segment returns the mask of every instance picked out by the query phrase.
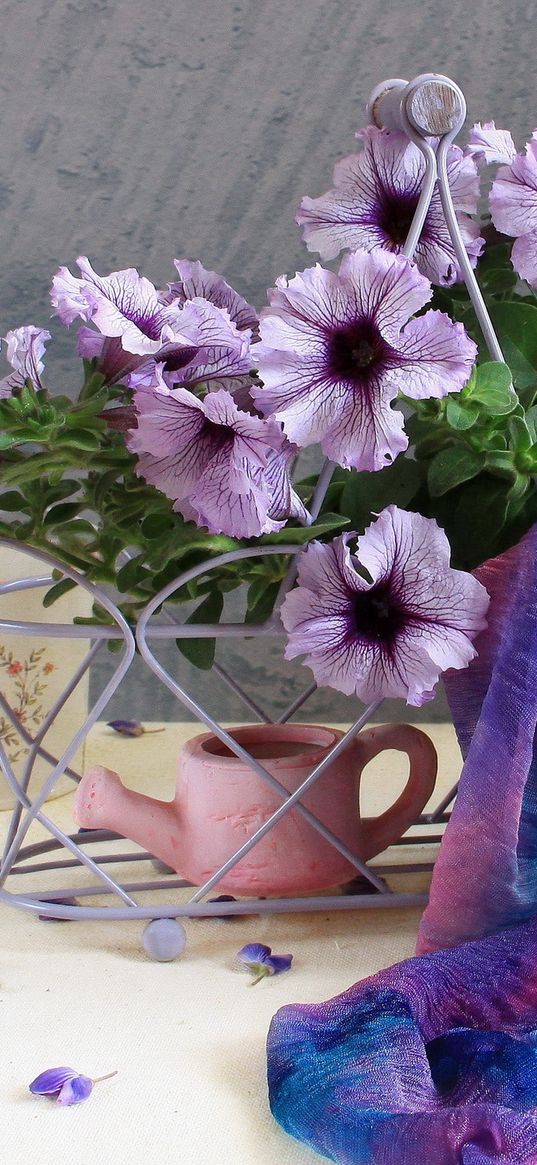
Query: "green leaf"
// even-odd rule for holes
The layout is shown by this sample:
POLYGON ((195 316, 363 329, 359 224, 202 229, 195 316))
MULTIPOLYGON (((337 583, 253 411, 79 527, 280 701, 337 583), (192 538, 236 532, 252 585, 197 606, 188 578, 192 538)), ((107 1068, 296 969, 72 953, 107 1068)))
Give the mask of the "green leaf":
POLYGON ((476 476, 484 466, 485 462, 484 455, 473 450, 466 446, 456 445, 444 449, 437 453, 430 463, 428 471, 428 484, 431 497, 438 497, 464 482, 476 476))
MULTIPOLYGON (((176 644, 183 655, 195 666, 203 670, 208 670, 213 666, 217 641, 213 638, 201 638, 199 639, 177 639, 176 644)), ((184 621, 189 624, 202 623, 218 623, 223 609, 223 595, 218 591, 212 591, 202 602, 196 610, 184 621)))
POLYGON ((155 539, 174 529, 174 522, 173 515, 167 512, 158 512, 149 515, 144 518, 141 524, 141 531, 144 537, 148 539, 155 539))
POLYGON ((516 452, 529 450, 533 442, 532 435, 525 418, 521 416, 514 416, 509 419, 509 429, 512 445, 516 452))
POLYGON ((247 610, 244 623, 262 623, 271 616, 280 587, 280 582, 269 583, 264 575, 254 579, 248 588, 247 605, 247 610))
POLYGON ((17 443, 17 437, 4 432, 0 432, 0 449, 8 449, 17 443))
POLYGON ((279 544, 302 545, 329 532, 338 530, 348 525, 348 519, 339 514, 326 513, 321 515, 311 527, 295 527, 287 526, 281 530, 264 536, 256 543, 262 545, 279 544))
POLYGON ((92 431, 80 428, 69 428, 58 434, 55 441, 61 446, 70 446, 85 451, 94 452, 101 449, 102 441, 100 434, 92 431))
POLYGON ((369 523, 373 514, 381 511, 390 504, 396 504, 403 509, 416 494, 423 480, 425 468, 417 462, 406 457, 398 457, 393 464, 377 472, 362 472, 352 471, 349 475, 341 499, 340 505, 342 513, 349 518, 352 529, 362 530, 369 523))
POLYGON ((519 402, 518 397, 512 386, 512 373, 507 364, 491 361, 478 366, 470 390, 468 398, 470 402, 478 402, 491 414, 499 415, 510 413, 519 402))
POLYGON ((91 522, 83 518, 77 518, 61 523, 61 536, 71 533, 77 535, 82 533, 86 534, 90 534, 95 537, 98 532, 91 522))
POLYGON ((77 586, 77 583, 73 580, 69 578, 63 578, 62 580, 56 583, 47 590, 42 600, 43 606, 47 608, 64 595, 77 586))
POLYGON ((8 512, 29 512, 31 507, 21 493, 17 491, 7 491, 0 494, 0 510, 8 512))
POLYGON ((123 593, 138 587, 140 583, 150 577, 148 571, 144 567, 145 554, 143 553, 132 558, 121 567, 117 573, 116 585, 118 590, 123 593))
POLYGON ((521 301, 508 300, 501 303, 493 303, 489 305, 489 312, 505 358, 511 370, 516 388, 521 389, 531 386, 535 383, 537 367, 537 307, 521 301))
POLYGON ((446 409, 446 418, 450 427, 458 431, 464 431, 471 427, 475 422, 479 414, 479 408, 477 404, 472 404, 471 400, 460 400, 451 396, 447 398, 446 409))
POLYGON ((537 404, 528 409, 525 415, 526 423, 530 432, 533 444, 537 439, 537 404))
POLYGON ((62 525, 63 523, 72 519, 79 513, 81 508, 80 503, 76 502, 65 502, 52 506, 43 519, 43 524, 48 527, 51 526, 62 525))

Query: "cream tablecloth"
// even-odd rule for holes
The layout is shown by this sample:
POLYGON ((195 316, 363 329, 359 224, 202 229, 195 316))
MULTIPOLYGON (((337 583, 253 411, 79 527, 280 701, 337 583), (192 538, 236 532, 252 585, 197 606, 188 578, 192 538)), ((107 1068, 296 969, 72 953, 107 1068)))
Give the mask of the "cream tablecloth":
MULTIPOLYGON (((35 916, 1 906, 0 1003, 3 1035, 0 1098, 0 1158, 10 1165, 218 1165, 314 1165, 320 1158, 285 1135, 272 1119, 267 1104, 264 1043, 270 1019, 279 1006, 291 1001, 318 1001, 342 991, 354 981, 413 953, 419 913, 415 908, 249 917, 237 921, 187 920, 188 944, 183 956, 171 964, 151 962, 141 946, 142 922, 40 922, 35 916), (67 1110, 27 1092, 28 1082, 46 1067, 66 1064, 94 1077, 117 1068, 118 1076, 97 1086, 87 1102, 67 1110), (295 954, 291 971, 250 988, 248 976, 236 969, 235 952, 251 940, 267 943, 275 952, 295 954)), ((96 726, 86 746, 86 764, 103 762, 117 769, 132 786, 167 798, 172 796, 176 755, 181 742, 199 729, 194 725, 167 725, 162 733, 135 739, 120 738, 104 726, 96 726)), ((365 793, 365 812, 376 812, 394 797, 404 777, 395 754, 385 754, 372 765, 365 793)), ((460 757, 450 725, 433 725, 429 731, 438 747, 440 762, 439 790, 449 789, 459 773, 460 757)), ((46 811, 67 830, 71 831, 71 794, 49 803, 46 811)), ((41 884, 66 886, 66 872, 32 876, 32 889, 41 884)), ((429 876, 420 872, 401 879, 411 889, 426 888, 429 876)), ((121 877, 140 876, 140 863, 123 868, 121 877)), ((7 886, 21 888, 30 879, 18 875, 7 886)), ((75 872, 70 881, 80 884, 87 879, 86 872, 75 872)), ((42 837, 41 827, 32 827, 31 840, 42 837)), ((0 814, 1 831, 7 827, 8 813, 0 814)))

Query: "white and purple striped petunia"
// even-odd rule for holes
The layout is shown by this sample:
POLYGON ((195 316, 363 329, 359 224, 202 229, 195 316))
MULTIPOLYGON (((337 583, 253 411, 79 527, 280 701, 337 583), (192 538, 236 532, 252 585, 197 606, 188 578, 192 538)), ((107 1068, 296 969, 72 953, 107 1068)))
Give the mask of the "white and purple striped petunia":
POLYGON ((317 265, 288 280, 282 276, 269 294, 270 306, 261 314, 261 342, 253 348, 264 387, 252 387, 251 394, 259 411, 280 421, 289 440, 301 448, 319 441, 325 454, 343 467, 374 471, 380 470, 408 446, 403 415, 390 407, 399 392, 416 399, 441 396, 461 390, 469 378, 478 350, 461 325, 439 311, 429 311, 414 320, 409 318, 429 300, 432 286, 409 260, 377 249, 373 252, 360 251, 344 256, 338 275, 317 265))
MULTIPOLYGON (((309 250, 318 252, 323 259, 332 259, 345 249, 355 250, 380 248, 398 254, 404 245, 417 207, 423 181, 425 164, 420 150, 402 133, 369 127, 355 135, 364 142, 362 151, 340 160, 335 166, 333 188, 319 198, 303 197, 295 221, 304 227, 303 238, 309 250)), ((447 286, 463 278, 446 224, 438 190, 435 189, 414 258, 419 270, 434 284, 447 286)), ((479 235, 479 225, 470 217, 478 210, 479 180, 475 161, 458 147, 451 146, 448 156, 448 179, 462 237, 471 262, 474 267, 485 243, 479 235)))
POLYGON ((469 132, 468 144, 464 153, 473 157, 478 167, 494 163, 511 164, 517 151, 511 135, 509 131, 496 128, 494 121, 482 123, 476 123, 469 132))
POLYGON ((227 311, 231 319, 239 330, 249 329, 254 333, 258 323, 257 311, 218 274, 208 270, 198 261, 194 262, 183 259, 173 261, 180 279, 168 284, 168 291, 160 294, 161 302, 178 302, 182 304, 190 300, 200 297, 227 311))
POLYGON ((179 295, 174 299, 157 291, 153 284, 134 269, 119 270, 102 277, 94 271, 86 256, 77 259, 82 278, 74 277, 65 266, 60 268, 53 280, 51 296, 57 315, 68 327, 77 316, 97 329, 81 328, 78 338, 79 354, 87 358, 97 358, 99 370, 108 378, 128 383, 131 388, 143 385, 147 387, 172 386, 177 383, 244 379, 251 367, 250 345, 251 333, 246 327, 240 332, 227 310, 201 297, 184 302, 179 295))
POLYGON ((137 428, 127 439, 128 448, 138 456, 136 472, 174 501, 174 509, 213 532, 241 538, 252 537, 280 529, 291 512, 295 497, 290 488, 286 499, 284 486, 285 466, 281 457, 284 439, 280 426, 271 419, 267 420, 241 411, 229 393, 221 389, 207 394, 202 401, 183 387, 174 389, 139 390, 133 395, 137 416, 137 428), (281 511, 286 500, 290 511, 284 516, 281 511), (277 455, 278 461, 276 467, 270 463, 277 455))
POLYGON ((533 287, 537 287, 537 129, 527 144, 525 153, 516 154, 509 165, 501 166, 497 172, 489 197, 492 220, 497 230, 515 238, 511 254, 512 264, 518 275, 533 287))
POLYGON ((6 358, 14 371, 0 381, 0 399, 10 397, 14 389, 22 387, 28 378, 36 389, 42 387, 41 376, 44 370, 43 358, 46 346, 51 337, 50 332, 32 325, 26 325, 8 331, 4 339, 6 346, 6 358))
POLYGON ((239 386, 250 382, 248 375, 253 359, 250 350, 251 332, 245 328, 240 332, 226 310, 202 298, 196 298, 185 303, 180 312, 180 342, 174 336, 166 342, 151 356, 140 363, 127 379, 129 387, 159 388, 164 386, 170 388, 179 383, 189 386, 209 382, 211 386, 228 388, 235 384, 239 386))
POLYGON ((484 587, 470 574, 450 567, 450 542, 434 520, 389 505, 358 540, 355 554, 348 546, 354 535, 348 532, 325 544, 314 542, 300 555, 298 585, 285 597, 280 616, 288 633, 287 660, 302 654, 318 685, 327 685, 368 703, 387 697, 405 697, 408 704, 419 706, 432 698, 434 686, 443 670, 464 668, 476 654, 471 641, 485 625, 489 597, 484 587))

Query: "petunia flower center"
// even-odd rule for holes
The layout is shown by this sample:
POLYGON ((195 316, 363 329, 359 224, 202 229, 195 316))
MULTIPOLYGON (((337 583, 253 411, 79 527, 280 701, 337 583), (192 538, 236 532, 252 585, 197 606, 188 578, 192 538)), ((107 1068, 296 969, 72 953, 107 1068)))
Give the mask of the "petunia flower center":
POLYGON ((403 246, 408 235, 418 203, 419 194, 411 195, 400 194, 393 196, 385 194, 379 207, 379 225, 387 240, 397 249, 403 246))
POLYGON ((196 355, 198 351, 198 346, 181 346, 170 341, 170 343, 164 344, 154 356, 155 361, 162 364, 165 371, 171 373, 178 371, 185 367, 196 355))
POLYGON ((381 644, 388 647, 393 644, 405 622, 405 612, 397 603, 387 584, 380 584, 367 591, 357 591, 352 598, 352 618, 353 630, 358 638, 381 644))
POLYGON ((386 362, 389 350, 375 324, 365 320, 359 323, 335 330, 331 337, 329 353, 329 365, 331 374, 336 378, 351 379, 363 379, 373 368, 377 369, 386 362))
POLYGON ((232 426, 220 424, 207 419, 205 419, 200 435, 203 439, 211 439, 217 442, 219 446, 228 441, 234 441, 237 435, 232 426))

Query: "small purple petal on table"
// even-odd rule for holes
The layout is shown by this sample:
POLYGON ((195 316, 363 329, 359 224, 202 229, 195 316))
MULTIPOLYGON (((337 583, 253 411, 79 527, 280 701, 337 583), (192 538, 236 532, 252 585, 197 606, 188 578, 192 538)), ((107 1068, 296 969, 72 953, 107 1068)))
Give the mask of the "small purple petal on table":
POLYGON ((293 957, 291 954, 281 955, 272 955, 271 947, 258 943, 244 945, 238 953, 238 958, 243 967, 251 972, 255 977, 252 982, 252 986, 266 976, 279 974, 290 969, 293 957))
POLYGON ((73 1105, 81 1102, 89 1097, 93 1089, 93 1081, 89 1078, 83 1075, 76 1075, 71 1079, 67 1080, 62 1087, 57 1097, 57 1104, 64 1106, 73 1105))
POLYGON ((107 726, 112 728, 116 732, 122 735, 133 737, 137 737, 143 735, 145 730, 141 724, 135 721, 123 720, 115 720, 107 723, 107 726))
POLYGON ((29 1088, 32 1093, 36 1095, 53 1095, 59 1092, 65 1083, 79 1074, 72 1068, 63 1066, 45 1070, 40 1074, 30 1083, 29 1088))
POLYGON ((293 957, 290 953, 283 955, 271 955, 267 962, 269 962, 272 968, 272 973, 277 974, 282 973, 290 969, 293 957))
POLYGON ((79 1103, 88 1098, 92 1092, 94 1084, 102 1080, 108 1079, 117 1074, 115 1071, 94 1079, 88 1077, 69 1067, 63 1066, 46 1070, 36 1077, 29 1086, 29 1090, 35 1095, 45 1095, 55 1099, 57 1103, 63 1106, 67 1106, 79 1103))

